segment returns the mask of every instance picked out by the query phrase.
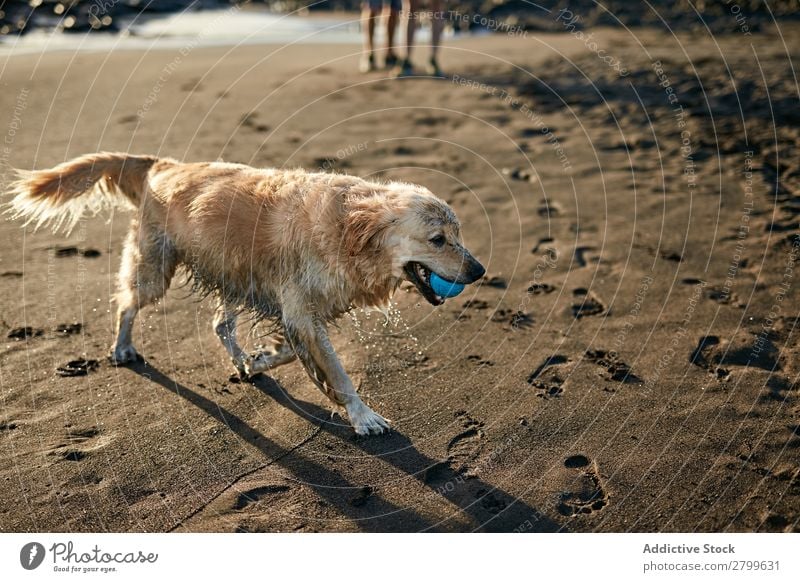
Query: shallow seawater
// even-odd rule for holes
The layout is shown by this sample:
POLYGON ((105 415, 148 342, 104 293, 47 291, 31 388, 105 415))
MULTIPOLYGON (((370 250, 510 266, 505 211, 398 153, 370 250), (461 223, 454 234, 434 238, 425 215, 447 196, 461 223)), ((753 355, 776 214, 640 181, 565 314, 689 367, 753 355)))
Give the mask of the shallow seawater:
MULTIPOLYGON (((105 32, 67 33, 48 30, 35 30, 18 37, 11 36, 0 39, 0 55, 8 55, 57 51, 98 51, 171 49, 184 51, 204 46, 234 46, 254 44, 361 44, 360 16, 355 13, 306 16, 273 13, 263 10, 234 8, 220 10, 185 11, 170 14, 140 15, 119 22, 121 33, 105 32)), ((425 44, 428 32, 424 29, 418 32, 418 42, 425 44)), ((377 42, 381 44, 383 31, 379 29, 377 42)))

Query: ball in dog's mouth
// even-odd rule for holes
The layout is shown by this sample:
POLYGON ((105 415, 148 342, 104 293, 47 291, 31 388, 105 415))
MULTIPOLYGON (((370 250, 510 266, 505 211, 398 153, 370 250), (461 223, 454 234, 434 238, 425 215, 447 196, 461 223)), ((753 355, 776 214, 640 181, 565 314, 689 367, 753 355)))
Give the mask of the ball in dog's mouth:
MULTIPOLYGON (((419 262, 411 261, 405 265, 404 269, 408 279, 419 291, 428 302, 435 306, 442 305, 447 297, 457 295, 460 291, 451 295, 442 296, 435 291, 431 281, 432 275, 436 275, 432 271, 419 262)), ((460 284, 448 283, 454 291, 459 287, 464 288, 460 284)), ((440 276, 438 281, 444 281, 440 276)))
POLYGON ((464 289, 466 285, 452 281, 443 278, 433 271, 429 278, 429 283, 434 292, 439 296, 446 299, 458 296, 464 289))

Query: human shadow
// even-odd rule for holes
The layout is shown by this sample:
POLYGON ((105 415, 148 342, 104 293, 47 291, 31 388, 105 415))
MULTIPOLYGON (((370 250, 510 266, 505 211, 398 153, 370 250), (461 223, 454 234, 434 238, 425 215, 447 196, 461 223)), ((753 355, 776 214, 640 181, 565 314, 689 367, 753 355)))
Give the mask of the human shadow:
MULTIPOLYGON (((300 450, 292 451, 279 446, 238 416, 217 403, 172 379, 148 363, 138 362, 127 366, 133 372, 181 397, 227 427, 246 443, 255 448, 269 460, 290 471, 298 482, 310 487, 341 514, 346 516, 362 531, 422 531, 433 525, 413 510, 405 507, 399 507, 373 493, 369 494, 369 504, 365 503, 363 488, 352 484, 335 472, 301 454, 300 450), (398 521, 389 517, 388 521, 381 520, 379 516, 396 516, 402 515, 402 520, 398 521)), ((180 530, 184 521, 196 513, 186 516, 172 530, 180 530)))
MULTIPOLYGON (((464 528, 459 519, 462 513, 471 519, 471 530, 491 532, 547 532, 566 531, 563 526, 549 518, 545 514, 501 489, 486 483, 476 476, 469 476, 453 467, 449 460, 432 459, 418 451, 407 437, 395 430, 381 436, 357 437, 348 423, 332 421, 330 411, 312 403, 292 397, 276 380, 263 375, 259 375, 249 381, 252 385, 271 397, 278 403, 329 434, 353 444, 369 455, 382 459, 417 480, 428 488, 431 496, 443 498, 460 509, 451 517, 424 528, 428 530, 445 531, 464 528)), ((405 515, 392 513, 376 518, 376 531, 409 530, 402 525, 405 515)))

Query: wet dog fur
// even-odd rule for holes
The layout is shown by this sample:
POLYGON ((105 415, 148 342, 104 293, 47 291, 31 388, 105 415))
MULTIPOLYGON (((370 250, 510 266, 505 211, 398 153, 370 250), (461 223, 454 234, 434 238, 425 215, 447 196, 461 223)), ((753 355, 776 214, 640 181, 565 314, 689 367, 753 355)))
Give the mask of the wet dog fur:
POLYGON ((85 212, 122 203, 136 210, 125 244, 118 278, 116 338, 110 357, 119 365, 139 357, 131 341, 132 324, 139 310, 164 296, 178 267, 184 267, 198 285, 214 294, 218 303, 212 327, 242 376, 256 375, 298 358, 314 383, 336 404, 344 407, 357 434, 379 433, 389 428, 388 421, 364 404, 335 354, 326 326, 353 307, 384 307, 403 280, 409 280, 430 303, 437 305, 445 301, 430 288, 430 272, 457 283, 471 283, 483 276, 485 270, 463 245, 459 221, 446 203, 421 186, 397 182, 377 183, 347 175, 276 169, 259 169, 232 163, 182 163, 171 159, 115 153, 97 153, 80 157, 46 170, 19 173, 11 188, 10 214, 37 226, 47 223, 70 230, 85 212), (245 311, 276 322, 275 351, 248 356, 236 340, 237 317, 245 311))

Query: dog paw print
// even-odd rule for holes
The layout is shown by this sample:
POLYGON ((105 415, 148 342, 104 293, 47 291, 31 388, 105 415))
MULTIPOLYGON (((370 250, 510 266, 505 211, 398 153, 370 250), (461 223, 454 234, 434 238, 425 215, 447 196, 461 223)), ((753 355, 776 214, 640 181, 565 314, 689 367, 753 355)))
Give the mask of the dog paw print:
POLYGON ((495 365, 493 361, 487 359, 483 359, 480 355, 474 354, 466 356, 467 361, 476 365, 480 368, 487 367, 491 367, 495 365))
POLYGON ((60 376, 65 377, 70 377, 85 376, 92 372, 96 371, 100 367, 99 360, 80 358, 75 360, 70 361, 56 369, 56 373, 60 376))
POLYGON ((557 251, 555 247, 555 239, 552 237, 544 237, 539 239, 537 243, 531 250, 532 253, 536 253, 540 251, 540 249, 548 254, 557 255, 557 251))
POLYGON ((530 295, 537 295, 548 294, 554 291, 555 287, 549 284, 545 283, 534 283, 527 288, 526 292, 530 295))
POLYGON ((283 485, 275 485, 271 484, 269 485, 253 487, 239 493, 233 500, 231 507, 233 510, 240 511, 252 508, 258 504, 272 499, 289 491, 290 487, 283 485))
POLYGON ((697 346, 689 356, 689 362, 705 370, 720 382, 729 380, 734 370, 740 371, 751 370, 767 372, 769 375, 764 386, 768 389, 767 397, 780 398, 783 392, 794 389, 794 385, 786 376, 778 374, 784 369, 785 362, 778 345, 771 338, 741 331, 726 340, 713 335, 700 337, 697 346))
POLYGON ((69 429, 65 435, 64 441, 53 448, 48 454, 59 457, 64 460, 75 462, 81 461, 87 457, 91 450, 99 448, 99 443, 93 442, 100 434, 100 429, 93 426, 83 429, 69 429))
POLYGON ((634 243, 633 248, 645 250, 652 256, 656 256, 663 260, 679 263, 683 261, 683 256, 677 251, 666 249, 658 249, 646 244, 634 243))
POLYGON ((573 316, 577 319, 589 316, 594 316, 602 314, 606 311, 605 305, 593 294, 584 288, 578 288, 573 290, 573 295, 576 301, 571 307, 573 316))
POLYGON ((56 325, 55 331, 59 337, 65 337, 71 335, 76 335, 80 334, 83 328, 82 324, 78 322, 73 323, 64 323, 56 325))
POLYGON ((526 169, 520 168, 503 168, 502 173, 507 176, 514 180, 529 182, 534 183, 538 182, 538 178, 534 172, 526 169))
POLYGON ((61 246, 48 247, 48 250, 52 250, 56 258, 63 258, 79 256, 86 258, 96 258, 100 257, 102 253, 99 250, 91 248, 81 248, 74 246, 61 246))
POLYGON ((561 206, 557 203, 553 201, 542 200, 538 208, 537 209, 537 213, 542 217, 554 218, 562 215, 563 213, 561 206))
POLYGON ((723 287, 713 286, 709 286, 706 290, 706 294, 708 298, 720 304, 725 305, 738 303, 738 296, 729 289, 723 287))
POLYGON ((37 328, 35 328, 28 326, 11 329, 7 336, 9 339, 13 339, 17 341, 25 340, 29 338, 43 336, 44 330, 37 328))
POLYGON ((682 262, 683 258, 681 254, 675 251, 663 250, 659 252, 659 256, 661 259, 673 262, 678 262, 678 263, 682 262))
POLYGON ((490 491, 484 488, 480 488, 475 491, 474 496, 485 510, 494 515, 498 515, 499 514, 508 507, 508 502, 495 492, 490 491))
POLYGON ((517 310, 503 308, 499 308, 494 311, 491 317, 491 321, 508 325, 510 329, 514 330, 532 328, 534 321, 530 314, 517 310))
POLYGON ((563 464, 567 487, 559 493, 559 498, 556 509, 564 516, 575 516, 583 514, 592 514, 605 508, 609 502, 609 497, 596 462, 581 454, 576 454, 566 458, 563 464))
POLYGON ((690 363, 706 370, 719 381, 725 381, 729 380, 730 370, 719 365, 723 359, 719 354, 718 346, 722 343, 719 337, 711 335, 712 336, 703 336, 699 339, 698 344, 689 357, 690 363))
POLYGON ((456 313, 456 320, 462 321, 471 319, 470 311, 481 311, 489 309, 490 305, 487 301, 478 299, 471 299, 463 302, 462 310, 456 313))
POLYGON ((594 262, 598 261, 596 259, 589 259, 588 255, 596 250, 596 247, 586 246, 577 246, 574 250, 574 263, 578 268, 587 267, 590 261, 594 262))
POLYGON ((240 123, 242 127, 247 128, 259 133, 263 133, 267 132, 271 129, 268 125, 261 123, 257 120, 258 112, 252 111, 242 115, 240 119, 240 123))
POLYGON ((567 375, 562 367, 570 361, 566 356, 556 354, 549 357, 528 376, 527 383, 536 389, 538 397, 545 399, 558 398, 564 393, 564 382, 567 375))
POLYGON ((734 304, 741 305, 738 300, 738 296, 728 288, 711 285, 707 285, 702 279, 691 277, 681 279, 681 284, 695 286, 703 284, 705 296, 709 299, 723 305, 734 304))
POLYGON ((642 384, 643 380, 634 374, 629 366, 618 358, 615 353, 602 350, 588 350, 585 354, 586 358, 600 367, 604 370, 603 377, 607 380, 628 384, 642 384))
POLYGON ((488 287, 498 289, 507 289, 507 283, 505 279, 499 276, 485 276, 476 283, 480 287, 488 287))

